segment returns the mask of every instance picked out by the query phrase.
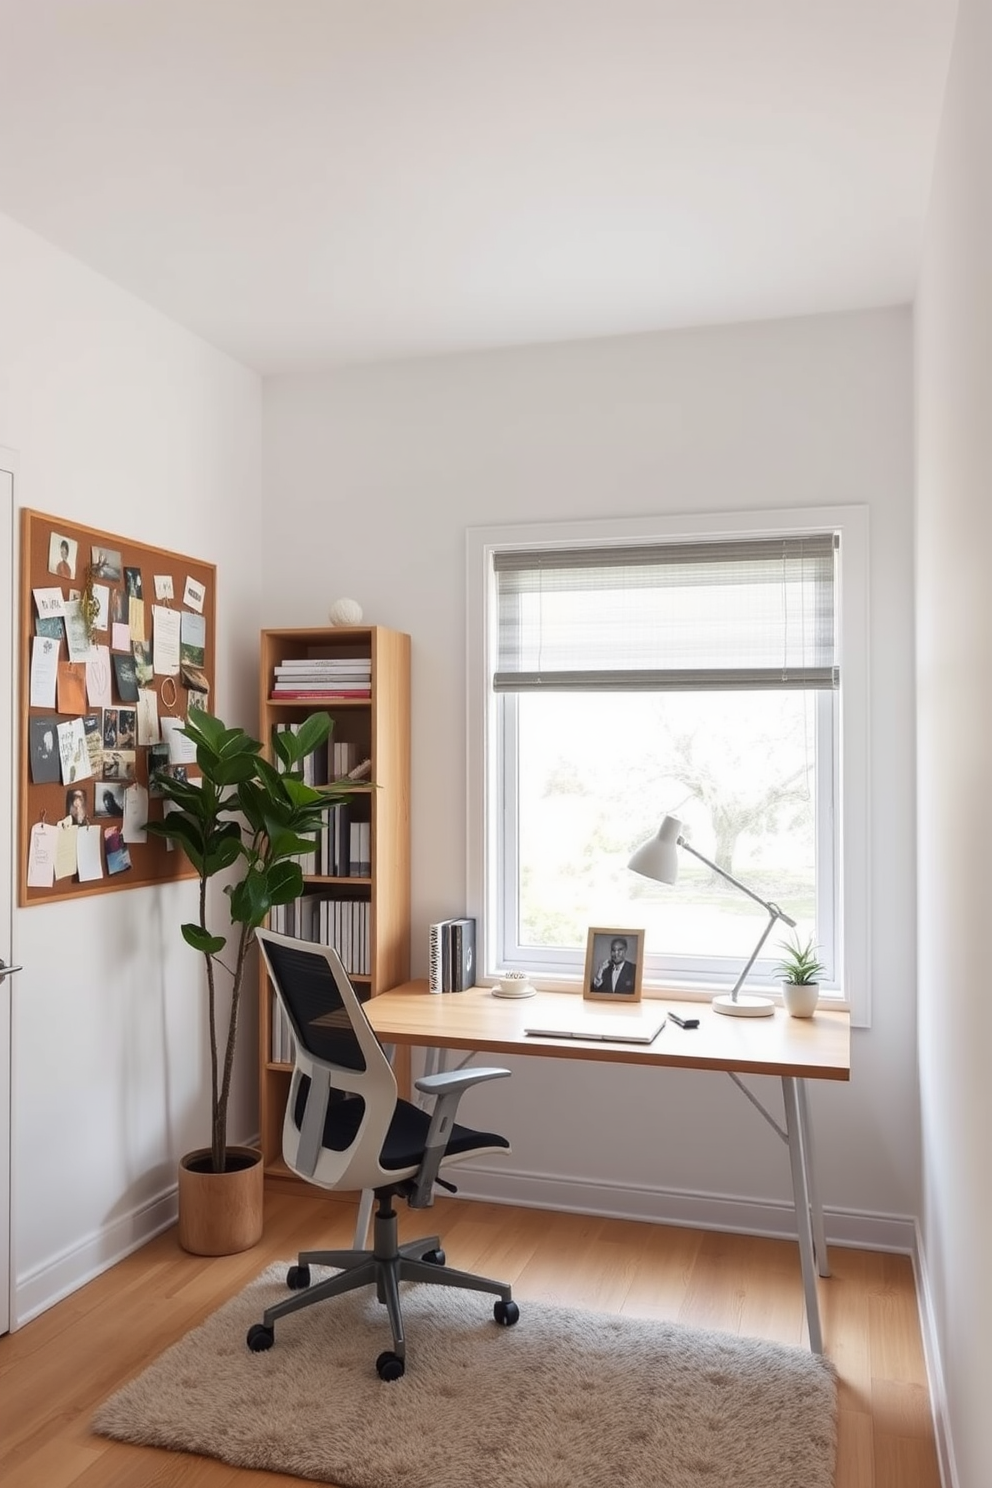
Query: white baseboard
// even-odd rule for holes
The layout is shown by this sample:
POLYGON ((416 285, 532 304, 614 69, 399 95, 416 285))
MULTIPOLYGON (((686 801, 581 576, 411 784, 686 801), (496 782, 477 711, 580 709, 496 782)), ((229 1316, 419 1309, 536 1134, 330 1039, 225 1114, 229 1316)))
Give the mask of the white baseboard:
POLYGON ((16 1330, 149 1241, 177 1220, 177 1190, 173 1188, 127 1213, 57 1256, 15 1279, 11 1304, 11 1332, 16 1330))
MULTIPOLYGON (((553 1175, 517 1172, 465 1165, 456 1173, 459 1195, 482 1201, 696 1228, 795 1239, 795 1214, 790 1203, 580 1180, 553 1175)), ((177 1195, 174 1187, 51 1260, 17 1278, 12 1299, 12 1332, 140 1247, 177 1220, 177 1195)), ((908 1218, 826 1209, 824 1219, 829 1244, 918 1255, 915 1221, 908 1218)))
POLYGON ((957 1488, 959 1480, 956 1468, 951 1435, 946 1386, 937 1332, 932 1292, 919 1225, 917 1223, 914 1266, 922 1336, 932 1409, 938 1464, 943 1488, 957 1488))
MULTIPOLYGON (((687 1191, 614 1184, 551 1175, 508 1171, 505 1166, 489 1169, 479 1165, 464 1165, 455 1174, 459 1195, 477 1200, 687 1227, 795 1239, 797 1234, 794 1209, 791 1203, 687 1191)), ((916 1255, 916 1222, 909 1217, 824 1209, 824 1223, 829 1244, 916 1255)))

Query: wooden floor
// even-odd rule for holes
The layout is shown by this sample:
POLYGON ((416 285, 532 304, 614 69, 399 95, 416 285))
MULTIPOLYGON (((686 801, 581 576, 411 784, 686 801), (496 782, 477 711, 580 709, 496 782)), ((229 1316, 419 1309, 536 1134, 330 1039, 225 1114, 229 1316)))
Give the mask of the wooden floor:
MULTIPOLYGON (((11 1336, 0 1338, 0 1483, 14 1488, 287 1488, 300 1480, 280 1475, 233 1469, 213 1460, 112 1442, 90 1434, 88 1422, 96 1405, 274 1260, 290 1258, 298 1248, 352 1244, 355 1207, 342 1201, 269 1195, 264 1240, 241 1256, 207 1260, 183 1253, 172 1229, 11 1336)), ((799 1257, 794 1243, 480 1204, 444 1198, 431 1211, 401 1212, 401 1240, 440 1231, 449 1263, 511 1280, 516 1297, 668 1319, 796 1344, 805 1342, 799 1257)), ((825 1341, 841 1382, 837 1488, 940 1488, 911 1266, 908 1258, 835 1248, 831 1253, 833 1276, 819 1284, 825 1341)))

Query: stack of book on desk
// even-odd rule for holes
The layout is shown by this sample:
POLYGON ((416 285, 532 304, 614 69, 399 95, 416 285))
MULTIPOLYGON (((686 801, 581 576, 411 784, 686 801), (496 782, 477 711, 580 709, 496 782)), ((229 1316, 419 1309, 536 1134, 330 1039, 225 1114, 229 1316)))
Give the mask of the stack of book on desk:
POLYGON ((371 658, 354 658, 325 657, 302 659, 286 659, 274 667, 274 683, 269 697, 273 700, 300 700, 336 698, 369 698, 371 694, 371 658))
POLYGON ((472 987, 475 981, 475 918, 455 918, 431 924, 429 930, 428 990, 433 993, 462 991, 472 987))

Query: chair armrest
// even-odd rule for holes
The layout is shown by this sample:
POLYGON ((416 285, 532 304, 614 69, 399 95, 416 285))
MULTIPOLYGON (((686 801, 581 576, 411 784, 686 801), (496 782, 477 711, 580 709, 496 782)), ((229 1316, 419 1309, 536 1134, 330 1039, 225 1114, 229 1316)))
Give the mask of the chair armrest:
POLYGON ((415 1081, 415 1087, 424 1093, 439 1095, 450 1092, 461 1093, 475 1084, 496 1078, 508 1076, 511 1071, 501 1068, 479 1067, 469 1067, 462 1070, 443 1072, 434 1075, 421 1077, 415 1081))
POLYGON ((427 1094, 437 1096, 426 1141, 423 1160, 413 1183, 413 1189, 408 1201, 411 1208, 430 1207, 433 1202, 433 1189, 462 1094, 475 1084, 510 1075, 508 1069, 479 1067, 422 1077, 415 1082, 416 1088, 427 1094))

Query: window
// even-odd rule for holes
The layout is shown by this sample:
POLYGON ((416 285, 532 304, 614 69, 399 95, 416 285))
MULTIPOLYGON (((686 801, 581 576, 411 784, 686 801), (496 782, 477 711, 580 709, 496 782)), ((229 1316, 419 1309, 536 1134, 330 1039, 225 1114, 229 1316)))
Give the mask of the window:
MULTIPOLYGON (((470 667, 470 896, 480 924, 480 971, 519 968, 557 981, 581 977, 587 928, 598 923, 645 929, 645 984, 713 989, 731 986, 767 920, 761 907, 685 853, 676 886, 661 886, 627 870, 627 858, 667 812, 680 817, 693 845, 797 920, 801 935, 811 934, 827 967, 824 990, 866 1009, 867 844, 864 838, 866 516, 862 507, 646 523, 582 523, 535 529, 474 529, 469 533, 470 667)), ((752 971, 749 986, 773 980, 777 931, 752 971)))

